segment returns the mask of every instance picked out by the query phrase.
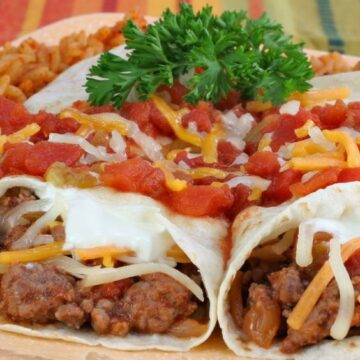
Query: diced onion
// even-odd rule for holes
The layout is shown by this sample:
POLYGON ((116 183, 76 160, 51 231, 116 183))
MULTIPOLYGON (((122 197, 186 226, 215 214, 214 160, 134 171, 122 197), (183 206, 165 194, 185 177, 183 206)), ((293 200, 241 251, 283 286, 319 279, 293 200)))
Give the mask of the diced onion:
POLYGON ((225 129, 232 134, 234 134, 240 138, 240 139, 244 139, 251 129, 255 121, 254 117, 250 113, 246 113, 242 115, 238 118, 234 112, 235 111, 229 111, 222 114, 222 118, 225 129))
POLYGON ((137 124, 132 121, 130 121, 115 113, 103 113, 90 116, 93 117, 99 118, 105 121, 117 121, 121 120, 122 123, 126 123, 128 126, 128 131, 127 136, 133 139, 136 144, 141 148, 149 159, 155 161, 164 159, 161 151, 161 146, 156 140, 142 132, 139 128, 137 124))
POLYGON ((237 165, 246 164, 248 162, 249 158, 249 156, 245 153, 241 153, 241 154, 237 156, 231 165, 237 165))
POLYGON ((242 184, 251 188, 256 188, 262 190, 260 191, 265 191, 269 186, 271 182, 270 180, 267 180, 257 176, 239 176, 231 179, 225 182, 232 188, 235 187, 240 184, 242 184))
POLYGON ((330 330, 330 335, 337 340, 341 340, 346 337, 350 328, 354 312, 354 305, 355 297, 353 285, 342 259, 340 244, 336 239, 331 239, 330 244, 329 263, 338 286, 340 295, 339 310, 335 321, 330 330))
POLYGON ((29 248, 33 247, 34 241, 35 239, 48 224, 53 221, 61 214, 63 209, 61 199, 57 195, 54 202, 54 203, 50 209, 33 223, 20 238, 13 243, 11 249, 20 249, 29 248))
POLYGON ((278 113, 283 114, 295 115, 299 112, 300 106, 300 101, 296 100, 291 100, 281 106, 278 113))
POLYGON ((319 127, 315 126, 309 129, 309 135, 312 140, 314 143, 323 147, 327 150, 329 151, 333 151, 336 150, 336 145, 328 140, 327 140, 319 127))
POLYGON ((109 144, 111 148, 117 155, 118 156, 124 158, 122 159, 126 159, 126 143, 122 135, 118 132, 114 130, 112 132, 111 138, 109 142, 109 144))
POLYGON ((107 154, 104 148, 96 147, 90 143, 82 137, 76 135, 70 134, 57 134, 53 133, 49 135, 49 141, 52 142, 59 143, 74 144, 78 145, 87 153, 91 155, 95 158, 95 161, 103 161, 107 162, 116 161, 122 161, 126 159, 126 155, 125 157, 124 154, 125 153, 107 154))

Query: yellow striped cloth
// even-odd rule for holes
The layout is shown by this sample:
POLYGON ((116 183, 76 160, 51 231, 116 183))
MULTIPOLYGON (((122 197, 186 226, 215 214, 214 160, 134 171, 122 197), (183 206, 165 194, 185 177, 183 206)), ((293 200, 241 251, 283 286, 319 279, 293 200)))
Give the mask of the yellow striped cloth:
MULTIPOLYGON (((207 4, 212 5, 216 14, 225 10, 234 9, 246 9, 252 17, 257 18, 265 11, 273 18, 282 23, 286 31, 294 36, 297 41, 304 41, 308 48, 328 50, 335 50, 353 55, 360 55, 360 23, 359 19, 360 9, 360 0, 354 0, 208 0, 187 0, 197 11, 207 4)), ((30 32, 46 24, 71 16, 102 11, 107 12, 135 10, 143 14, 154 16, 160 16, 163 10, 167 7, 174 11, 178 10, 180 0, 60 0, 0 0, 0 43, 13 39, 20 35, 30 32)))

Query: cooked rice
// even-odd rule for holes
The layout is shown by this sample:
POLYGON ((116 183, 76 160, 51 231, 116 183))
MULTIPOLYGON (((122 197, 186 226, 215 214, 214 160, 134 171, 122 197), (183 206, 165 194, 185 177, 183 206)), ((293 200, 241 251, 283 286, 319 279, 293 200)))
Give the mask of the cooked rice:
POLYGON ((100 29, 94 34, 86 35, 84 31, 64 37, 57 46, 47 46, 32 39, 25 40, 17 47, 12 46, 11 43, 6 43, 0 51, 0 94, 16 101, 22 102, 32 95, 40 90, 66 69, 72 65, 84 59, 108 50, 124 43, 124 37, 122 33, 123 28, 129 19, 132 19, 140 28, 146 28, 146 20, 135 13, 132 13, 112 27, 105 26, 100 29))
POLYGON ((316 76, 328 75, 338 73, 360 70, 360 61, 355 66, 351 66, 348 62, 344 56, 337 52, 332 52, 319 56, 312 56, 311 61, 312 67, 316 76))
MULTIPOLYGON (((57 46, 48 46, 38 42, 31 38, 23 42, 17 47, 12 46, 11 43, 6 43, 0 51, 0 96, 4 96, 16 101, 23 102, 29 97, 43 88, 62 72, 72 65, 84 59, 108 50, 116 46, 123 44, 125 40, 122 31, 129 18, 131 19, 140 27, 145 29, 147 20, 135 13, 131 13, 126 16, 124 20, 120 21, 112 27, 105 26, 100 29, 94 34, 86 35, 84 31, 64 37, 57 46)), ((317 57, 311 57, 311 63, 314 71, 317 76, 357 70, 360 70, 360 62, 354 67, 350 66, 344 57, 339 52, 333 52, 317 57)))

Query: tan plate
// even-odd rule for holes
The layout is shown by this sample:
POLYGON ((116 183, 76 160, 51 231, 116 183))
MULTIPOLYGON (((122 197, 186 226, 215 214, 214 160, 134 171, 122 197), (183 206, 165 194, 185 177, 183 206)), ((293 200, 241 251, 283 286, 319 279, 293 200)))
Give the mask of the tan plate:
MULTIPOLYGON (((81 360, 116 360, 120 359, 133 360, 237 360, 241 359, 234 355, 225 345, 221 337, 220 329, 217 329, 210 339, 204 344, 186 353, 180 353, 156 351, 143 351, 129 352, 113 350, 100 347, 94 347, 75 343, 35 338, 4 332, 0 332, 0 360, 68 360, 72 359, 81 360)), ((111 26, 124 17, 124 13, 96 13, 69 18, 56 22, 19 38, 12 43, 16 46, 20 44, 24 39, 31 37, 40 42, 50 45, 54 45, 58 43, 62 37, 84 30, 87 34, 94 32, 102 26, 111 26)), ((351 65, 355 64, 360 58, 350 57, 346 57, 351 65)), ((314 50, 306 50, 311 55, 320 55, 325 53, 314 50)), ((148 22, 152 22, 155 18, 147 17, 148 22)), ((247 360, 243 358, 240 360, 247 360)))

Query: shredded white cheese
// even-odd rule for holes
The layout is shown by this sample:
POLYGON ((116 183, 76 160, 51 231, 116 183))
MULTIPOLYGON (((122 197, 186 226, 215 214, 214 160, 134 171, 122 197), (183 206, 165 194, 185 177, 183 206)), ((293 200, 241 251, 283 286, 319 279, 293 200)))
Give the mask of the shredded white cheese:
POLYGON ((336 239, 332 239, 330 242, 329 262, 339 289, 340 297, 339 308, 337 316, 330 330, 330 335, 337 340, 341 340, 346 337, 350 328, 354 312, 354 307, 355 297, 353 285, 342 259, 340 244, 336 239))

